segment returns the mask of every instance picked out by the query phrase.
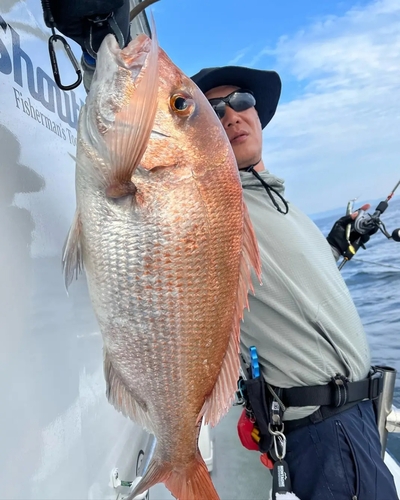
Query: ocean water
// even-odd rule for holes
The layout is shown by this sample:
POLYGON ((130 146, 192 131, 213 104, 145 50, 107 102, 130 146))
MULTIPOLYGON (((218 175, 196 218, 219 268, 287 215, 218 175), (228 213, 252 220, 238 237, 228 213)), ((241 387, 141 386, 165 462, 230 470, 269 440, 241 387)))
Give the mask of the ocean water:
MULTIPOLYGON (((389 240, 380 232, 372 236, 366 246, 366 250, 360 249, 352 260, 346 263, 341 272, 348 286, 361 318, 370 344, 373 364, 389 366, 397 370, 396 386, 394 396, 394 404, 400 409, 400 242, 389 240)), ((400 200, 394 197, 381 217, 390 235, 395 228, 400 228, 400 200)), ((342 214, 338 213, 324 217, 320 214, 312 217, 315 222, 324 234, 328 234, 334 223, 342 214)), ((400 433, 389 434, 388 449, 396 459, 400 462, 400 433)), ((376 206, 372 205, 370 214, 376 206)))

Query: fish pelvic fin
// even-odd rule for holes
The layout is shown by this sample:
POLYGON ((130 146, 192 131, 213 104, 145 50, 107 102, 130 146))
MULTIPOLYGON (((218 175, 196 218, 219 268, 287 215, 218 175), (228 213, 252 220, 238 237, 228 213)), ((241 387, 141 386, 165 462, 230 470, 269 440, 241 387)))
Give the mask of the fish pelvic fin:
MULTIPOLYGON (((195 458, 185 469, 174 469, 171 463, 164 463, 155 458, 151 461, 145 474, 137 486, 126 500, 132 500, 138 495, 149 489, 153 485, 163 482, 174 497, 179 500, 221 500, 215 489, 206 465, 198 450, 195 458)), ((157 457, 157 449, 154 456, 157 457)))
MULTIPOLYGON (((150 48, 143 69, 137 78, 132 96, 126 104, 116 113, 113 127, 105 134, 105 139, 108 149, 111 167, 106 180, 106 197, 119 198, 136 192, 136 188, 131 179, 134 172, 141 160, 148 144, 153 126, 157 109, 158 83, 158 42, 154 31, 150 44, 150 48)), ((129 46, 121 52, 127 51, 125 56, 129 58, 129 46)))
POLYGON ((242 253, 240 261, 240 268, 237 298, 233 318, 232 331, 226 353, 224 357, 219 375, 213 390, 205 402, 197 420, 199 422, 203 416, 206 424, 216 425, 219 421, 229 410, 234 400, 234 396, 237 389, 237 382, 239 375, 239 361, 240 323, 243 318, 244 307, 249 308, 248 301, 248 290, 254 291, 251 279, 251 272, 254 270, 259 281, 261 282, 261 263, 257 241, 247 208, 243 201, 243 215, 244 219, 243 234, 242 253))
POLYGON ((153 428, 150 416, 147 410, 145 403, 140 401, 140 399, 133 394, 124 383, 120 376, 113 366, 109 355, 105 348, 104 353, 104 372, 106 383, 106 394, 109 401, 114 407, 124 415, 140 425, 146 430, 151 433, 153 432, 153 428))
POLYGON ((76 280, 83 269, 83 254, 81 242, 81 225, 79 213, 80 212, 76 211, 62 251, 62 268, 64 276, 64 281, 67 292, 69 286, 73 280, 75 274, 76 280))

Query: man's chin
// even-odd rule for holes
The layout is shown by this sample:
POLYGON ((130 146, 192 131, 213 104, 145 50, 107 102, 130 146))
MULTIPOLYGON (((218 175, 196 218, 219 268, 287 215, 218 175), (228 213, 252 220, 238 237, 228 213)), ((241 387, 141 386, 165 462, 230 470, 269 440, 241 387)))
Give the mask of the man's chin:
POLYGON ((259 161, 253 158, 253 156, 245 157, 239 157, 235 155, 236 157, 237 162, 239 170, 243 170, 251 166, 256 164, 259 161))

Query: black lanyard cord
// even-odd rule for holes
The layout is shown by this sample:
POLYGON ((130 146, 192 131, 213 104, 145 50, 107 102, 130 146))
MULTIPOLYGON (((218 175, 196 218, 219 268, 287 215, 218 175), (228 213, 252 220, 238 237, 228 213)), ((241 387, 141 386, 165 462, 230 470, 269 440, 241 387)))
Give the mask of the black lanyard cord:
POLYGON ((266 182, 262 178, 254 168, 259 162, 248 167, 242 170, 247 172, 251 172, 261 183, 265 189, 277 211, 285 215, 289 212, 289 207, 287 202, 282 195, 266 182), (279 205, 272 194, 271 191, 281 200, 285 208, 284 212, 279 205))

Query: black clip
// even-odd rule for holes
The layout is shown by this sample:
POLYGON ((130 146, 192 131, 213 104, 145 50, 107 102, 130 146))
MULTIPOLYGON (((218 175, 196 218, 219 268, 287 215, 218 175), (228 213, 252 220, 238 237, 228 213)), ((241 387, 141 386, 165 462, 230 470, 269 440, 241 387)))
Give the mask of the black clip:
POLYGON ((246 387, 243 379, 240 375, 237 385, 238 389, 235 393, 235 399, 233 405, 234 406, 244 406, 246 402, 246 387))
POLYGON ((84 41, 84 45, 87 52, 93 59, 97 59, 97 53, 93 47, 94 29, 104 29, 105 25, 108 25, 107 30, 109 29, 114 35, 121 49, 125 46, 125 41, 124 36, 120 28, 117 23, 113 12, 112 12, 102 16, 99 15, 93 18, 87 18, 89 25, 89 33, 88 37, 84 41))
POLYGON ((348 385, 349 379, 344 376, 338 373, 333 377, 331 377, 331 383, 334 391, 333 400, 333 405, 337 408, 343 406, 347 403, 348 399, 348 385))
POLYGON ((286 409, 282 402, 282 397, 283 389, 281 388, 273 387, 268 384, 267 383, 267 387, 273 398, 268 398, 270 405, 270 422, 276 431, 279 428, 283 427, 283 414, 286 409))
POLYGON ((283 412, 279 403, 277 400, 273 399, 271 403, 271 425, 275 427, 280 427, 282 426, 282 422, 283 412))
POLYGON ((370 400, 373 400, 379 397, 382 391, 383 387, 383 375, 382 371, 378 370, 376 370, 370 375, 369 380, 369 396, 368 396, 370 400))
POLYGON ((59 88, 63 90, 71 90, 79 86, 82 81, 82 73, 78 63, 70 47, 65 38, 60 35, 56 34, 53 25, 52 28, 52 35, 49 39, 49 51, 51 64, 54 78, 59 88), (61 82, 54 44, 57 41, 62 41, 65 51, 73 66, 76 72, 78 77, 75 83, 68 85, 63 85, 61 82))

